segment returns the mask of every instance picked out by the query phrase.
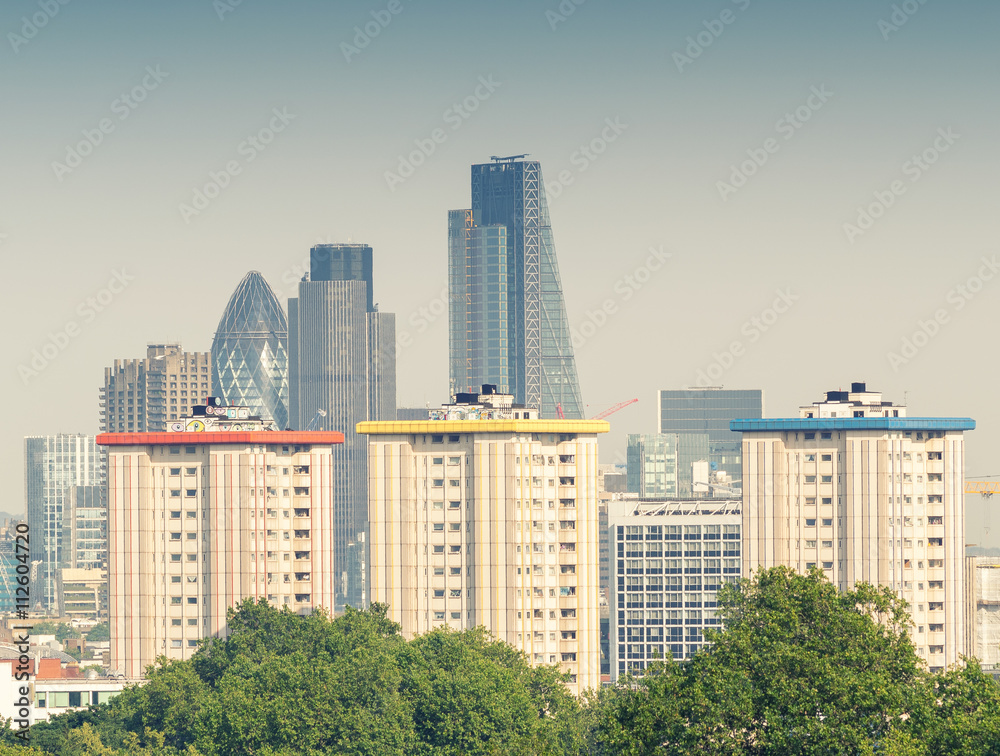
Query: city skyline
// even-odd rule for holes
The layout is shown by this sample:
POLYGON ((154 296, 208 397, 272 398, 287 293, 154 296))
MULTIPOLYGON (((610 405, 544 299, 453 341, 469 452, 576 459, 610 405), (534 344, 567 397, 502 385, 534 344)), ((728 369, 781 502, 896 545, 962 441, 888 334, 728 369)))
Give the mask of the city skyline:
MULTIPOLYGON (((24 435, 97 431, 95 391, 105 366, 152 343, 176 342, 206 352, 234 274, 257 268, 273 283, 281 303, 294 294, 310 245, 363 238, 381 252, 375 262, 382 307, 399 315, 397 339, 401 407, 447 399, 446 211, 468 205, 465 182, 469 164, 524 151, 543 163, 586 416, 633 396, 641 402, 615 415, 601 450, 603 462, 624 458, 625 434, 656 432, 655 392, 708 384, 766 391, 769 416, 786 417, 828 384, 832 364, 839 381, 864 380, 921 416, 971 416, 978 422, 965 448, 969 478, 998 473, 1000 409, 989 402, 995 358, 981 348, 983 325, 999 315, 990 208, 998 113, 988 73, 996 53, 986 40, 1000 9, 982 2, 953 7, 922 5, 900 25, 889 2, 831 8, 740 1, 717 7, 612 6, 591 0, 567 14, 559 5, 512 4, 500 18, 477 7, 448 10, 407 4, 371 37, 365 30, 385 8, 277 8, 243 3, 221 13, 209 3, 180 2, 168 9, 68 4, 30 39, 22 33, 29 6, 0 10, 9 75, 0 86, 6 108, 0 245, 11 286, 1 312, 22 327, 11 334, 4 386, 24 399, 11 413, 7 476, 19 481, 24 435), (508 35, 517 33, 528 53, 513 53, 508 35), (489 21, 496 35, 463 35, 489 21), (38 260, 56 262, 40 276, 38 260)), ((969 496, 970 534, 988 527, 979 497, 969 496)), ((20 511, 24 494, 15 488, 6 510, 20 511)))

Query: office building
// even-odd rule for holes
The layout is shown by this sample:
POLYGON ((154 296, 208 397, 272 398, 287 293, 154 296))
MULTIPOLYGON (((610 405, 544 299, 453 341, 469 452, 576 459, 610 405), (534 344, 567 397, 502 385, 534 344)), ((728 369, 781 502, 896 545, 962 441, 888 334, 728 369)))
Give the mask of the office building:
MULTIPOLYGON (((709 471, 723 487, 719 492, 728 495, 741 479, 741 452, 739 435, 730 430, 731 420, 760 418, 764 416, 762 390, 729 390, 718 388, 664 390, 658 391, 658 433, 683 433, 707 434, 709 447, 709 471)), ((688 455, 697 458, 697 449, 693 449, 688 455)), ((691 441, 700 446, 700 438, 691 441)))
POLYGON ((571 335, 562 290, 540 163, 514 156, 472 166, 471 209, 448 212, 449 254, 450 382, 452 394, 478 391, 481 384, 494 384, 513 395, 518 403, 538 408, 541 417, 578 419, 584 416, 571 335))
POLYGON ((280 430, 288 427, 288 380, 287 323, 284 311, 275 293, 259 272, 251 271, 240 282, 225 308, 212 343, 211 353, 213 394, 222 398, 225 404, 247 407, 253 415, 272 420, 280 430))
POLYGON ((16 594, 18 586, 17 579, 18 575, 17 568, 20 563, 18 556, 23 556, 24 543, 17 541, 18 532, 16 527, 23 522, 12 519, 3 521, 0 525, 0 615, 13 614, 17 608, 16 594), (18 545, 23 550, 18 552, 18 545))
POLYGON ((56 584, 57 571, 64 561, 63 530, 70 489, 75 486, 103 486, 105 481, 102 458, 96 446, 94 437, 80 434, 57 434, 53 435, 25 437, 25 488, 27 521, 30 529, 30 559, 37 567, 32 599, 32 608, 40 601, 43 607, 53 612, 58 611, 56 584))
POLYGON ((710 495, 724 495, 732 492, 725 486, 717 485, 717 476, 710 475, 709 436, 703 433, 663 433, 659 434, 630 434, 627 438, 627 490, 641 498, 657 499, 668 498, 689 498, 710 495))
POLYGON ((192 405, 202 402, 211 393, 210 378, 210 355, 206 352, 184 352, 179 344, 148 344, 146 358, 115 360, 113 366, 105 369, 104 385, 100 391, 100 432, 151 432, 168 430, 168 425, 188 414, 192 405))
POLYGON ((373 600, 389 605, 389 617, 400 624, 407 638, 443 625, 457 630, 483 625, 496 637, 525 652, 533 664, 557 664, 570 675, 570 688, 577 693, 600 685, 598 569, 597 436, 610 428, 605 421, 538 419, 536 410, 514 403, 513 396, 494 393, 496 387, 484 386, 482 394, 461 394, 427 420, 360 423, 359 430, 369 441, 370 580, 373 600))
POLYGON ((326 244, 313 247, 310 254, 311 279, 299 283, 298 297, 288 300, 290 413, 292 427, 303 429, 331 429, 344 432, 344 442, 333 451, 334 474, 332 478, 335 537, 334 558, 338 583, 338 607, 348 604, 359 608, 368 602, 363 582, 365 533, 367 528, 367 444, 356 431, 357 422, 396 419, 395 349, 395 315, 378 311, 373 298, 372 247, 361 244, 326 244))
POLYGON ((636 434, 628 434, 627 439, 627 489, 642 498, 676 497, 678 487, 677 434, 658 434, 654 435, 636 434))
POLYGON ((213 399, 206 406, 194 407, 195 416, 202 419, 201 431, 100 434, 97 442, 108 449, 109 624, 111 635, 111 669, 135 678, 161 654, 170 659, 190 659, 202 637, 225 635, 228 610, 245 599, 262 599, 302 614, 321 606, 333 612, 339 579, 334 570, 335 529, 332 497, 334 468, 331 449, 342 442, 343 434, 326 431, 267 431, 269 424, 213 399))
POLYGON ((913 623, 912 638, 918 652, 933 671, 955 663, 968 651, 964 535, 964 432, 976 426, 970 418, 907 417, 906 407, 892 404, 862 383, 853 383, 850 391, 828 391, 825 400, 802 407, 798 418, 734 420, 731 428, 742 433, 744 572, 783 564, 801 572, 818 566, 835 585, 845 590, 861 581, 889 587, 909 603, 913 623))
POLYGON ((107 567, 107 522, 106 489, 104 485, 98 486, 71 486, 67 491, 64 501, 62 532, 63 555, 62 567, 78 569, 99 569, 107 567))
POLYGON ((741 574, 741 502, 736 500, 709 499, 683 499, 679 500, 614 501, 609 504, 610 545, 613 556, 613 576, 611 582, 611 675, 613 681, 628 672, 639 673, 655 660, 671 657, 677 660, 688 658, 704 646, 703 629, 710 628, 721 630, 721 620, 717 615, 717 594, 723 584, 736 582, 741 574))

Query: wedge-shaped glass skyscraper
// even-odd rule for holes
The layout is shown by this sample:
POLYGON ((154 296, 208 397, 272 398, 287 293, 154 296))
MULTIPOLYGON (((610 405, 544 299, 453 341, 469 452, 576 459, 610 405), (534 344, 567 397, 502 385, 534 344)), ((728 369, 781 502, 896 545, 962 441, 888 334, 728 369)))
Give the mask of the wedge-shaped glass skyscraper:
POLYGON ((482 384, 495 384, 515 396, 515 401, 538 408, 542 417, 583 418, 583 407, 539 161, 526 161, 517 156, 471 166, 472 209, 449 211, 450 380, 451 393, 478 393, 482 384))
POLYGON ((211 348, 213 392, 229 404, 248 407, 261 418, 273 420, 280 430, 288 426, 288 391, 287 320, 283 309, 273 290, 259 272, 251 271, 239 283, 222 316, 211 348))

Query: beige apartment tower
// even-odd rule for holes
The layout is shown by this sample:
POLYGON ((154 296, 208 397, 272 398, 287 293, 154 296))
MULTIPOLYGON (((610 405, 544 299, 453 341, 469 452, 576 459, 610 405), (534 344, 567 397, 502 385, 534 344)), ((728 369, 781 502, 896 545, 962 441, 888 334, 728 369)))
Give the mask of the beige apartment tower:
POLYGON ((332 446, 343 442, 341 432, 267 431, 258 418, 249 418, 245 407, 195 407, 204 414, 185 420, 187 431, 158 433, 114 433, 98 435, 97 442, 108 449, 108 535, 111 668, 133 679, 161 654, 170 659, 189 659, 203 637, 225 635, 227 610, 245 599, 264 599, 277 606, 305 614, 322 605, 332 614, 337 588, 333 567, 332 446))
POLYGON ((781 564, 803 572, 816 565, 842 590, 862 581, 890 587, 910 604, 913 643, 931 670, 941 670, 969 652, 964 545, 964 432, 976 426, 969 418, 907 418, 905 407, 882 401, 881 393, 868 391, 864 383, 853 383, 850 391, 828 391, 826 400, 800 408, 800 418, 735 420, 731 429, 742 432, 744 573, 781 564))
POLYGON ((372 601, 385 603, 407 638, 443 625, 460 630, 482 625, 496 637, 525 652, 532 664, 557 664, 570 675, 569 688, 577 693, 600 686, 599 613, 599 544, 597 499, 598 435, 610 428, 605 421, 537 419, 537 411, 513 405, 513 398, 485 385, 483 395, 458 394, 455 404, 430 412, 428 421, 359 422, 357 431, 369 437, 369 580, 372 601))

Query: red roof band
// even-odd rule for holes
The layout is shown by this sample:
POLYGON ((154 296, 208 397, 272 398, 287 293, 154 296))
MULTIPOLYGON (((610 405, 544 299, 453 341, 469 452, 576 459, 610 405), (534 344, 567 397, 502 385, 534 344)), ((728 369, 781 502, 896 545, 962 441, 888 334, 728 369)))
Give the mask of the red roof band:
POLYGON ((217 431, 187 432, 151 432, 109 433, 97 434, 96 443, 103 446, 150 445, 210 445, 233 444, 286 445, 326 445, 343 444, 345 434, 334 431, 243 431, 237 432, 217 431))

